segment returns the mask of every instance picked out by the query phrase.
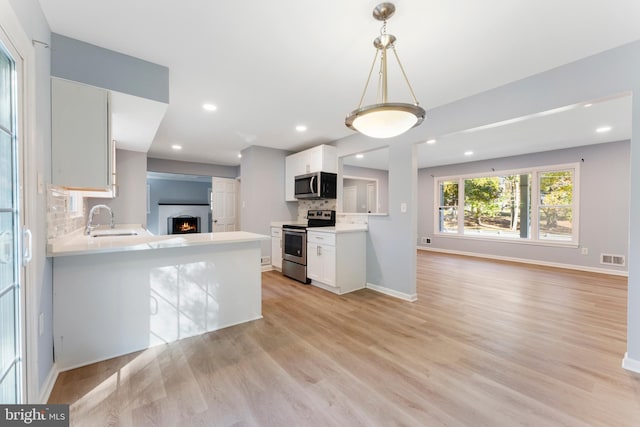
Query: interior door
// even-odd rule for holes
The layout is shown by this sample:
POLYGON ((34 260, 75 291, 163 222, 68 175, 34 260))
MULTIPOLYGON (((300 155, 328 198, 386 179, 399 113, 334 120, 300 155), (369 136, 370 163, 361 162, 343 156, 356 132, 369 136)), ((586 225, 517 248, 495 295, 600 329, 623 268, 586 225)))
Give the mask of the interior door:
POLYGON ((376 184, 374 183, 369 183, 371 184, 367 184, 367 212, 370 213, 377 213, 377 193, 376 184))
POLYGON ((235 179, 221 178, 214 177, 212 181, 211 206, 212 212, 212 224, 211 228, 212 232, 236 231, 237 227, 237 183, 235 179))
POLYGON ((18 94, 16 63, 17 54, 12 51, 10 45, 3 43, 6 39, 4 34, 0 28, 0 404, 10 404, 21 403, 23 394, 22 319, 21 275, 22 271, 21 240, 20 230, 21 226, 19 180, 18 167, 19 163, 17 126, 18 94))
POLYGON ((353 213, 357 212, 357 187, 355 186, 343 187, 343 212, 353 213))

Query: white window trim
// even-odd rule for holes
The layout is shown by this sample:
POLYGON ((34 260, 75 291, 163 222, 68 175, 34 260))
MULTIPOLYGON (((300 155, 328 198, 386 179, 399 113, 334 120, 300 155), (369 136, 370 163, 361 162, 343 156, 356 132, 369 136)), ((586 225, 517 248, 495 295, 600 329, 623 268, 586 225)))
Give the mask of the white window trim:
POLYGON ((580 189, 580 162, 554 165, 536 166, 525 168, 501 170, 494 170, 484 173, 473 173, 458 175, 434 176, 433 235, 443 238, 460 239, 543 246, 564 247, 579 247, 579 220, 580 214, 579 209, 580 203, 579 199, 580 189), (464 234, 464 179, 526 174, 532 175, 531 189, 532 195, 530 208, 532 213, 530 235, 528 239, 492 236, 474 236, 464 234), (573 183, 572 206, 573 217, 571 241, 563 241, 539 239, 539 179, 541 173, 566 170, 573 170, 573 183), (445 181, 458 181, 458 232, 445 233, 440 231, 439 217, 440 195, 440 184, 445 181))

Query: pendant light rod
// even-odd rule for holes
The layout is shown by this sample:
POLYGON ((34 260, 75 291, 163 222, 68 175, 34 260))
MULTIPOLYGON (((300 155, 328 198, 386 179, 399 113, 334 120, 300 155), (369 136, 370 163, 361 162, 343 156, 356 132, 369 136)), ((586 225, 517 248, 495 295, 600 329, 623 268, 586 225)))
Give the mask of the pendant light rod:
POLYGON ((373 62, 372 62, 371 66, 365 86, 359 103, 358 108, 361 108, 365 98, 368 87, 372 74, 374 68, 377 60, 378 54, 378 50, 376 49, 373 62))
POLYGON ((412 87, 409 81, 404 68, 400 60, 396 50, 393 46, 393 51, 397 61, 400 69, 414 101, 415 105, 419 105, 419 103, 412 87))

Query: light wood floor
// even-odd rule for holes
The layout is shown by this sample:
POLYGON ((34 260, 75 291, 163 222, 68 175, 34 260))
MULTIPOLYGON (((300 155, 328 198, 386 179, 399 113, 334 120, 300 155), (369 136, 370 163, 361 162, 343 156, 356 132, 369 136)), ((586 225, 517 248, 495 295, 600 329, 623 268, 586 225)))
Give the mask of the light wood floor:
POLYGON ((341 426, 521 426, 640 426, 640 376, 621 369, 626 337, 626 278, 428 253, 418 252, 418 301, 410 304, 366 289, 342 297, 294 282, 273 271, 263 275, 263 311, 264 319, 63 373, 57 380, 49 403, 71 403, 71 425, 86 426, 341 426))

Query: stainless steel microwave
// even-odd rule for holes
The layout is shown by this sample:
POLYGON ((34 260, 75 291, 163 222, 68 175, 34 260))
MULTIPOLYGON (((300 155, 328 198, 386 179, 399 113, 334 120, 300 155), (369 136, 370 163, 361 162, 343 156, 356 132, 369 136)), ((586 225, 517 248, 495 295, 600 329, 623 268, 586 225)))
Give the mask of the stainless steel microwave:
POLYGON ((295 190, 294 194, 297 199, 336 199, 337 174, 324 172, 315 172, 295 177, 295 190))

